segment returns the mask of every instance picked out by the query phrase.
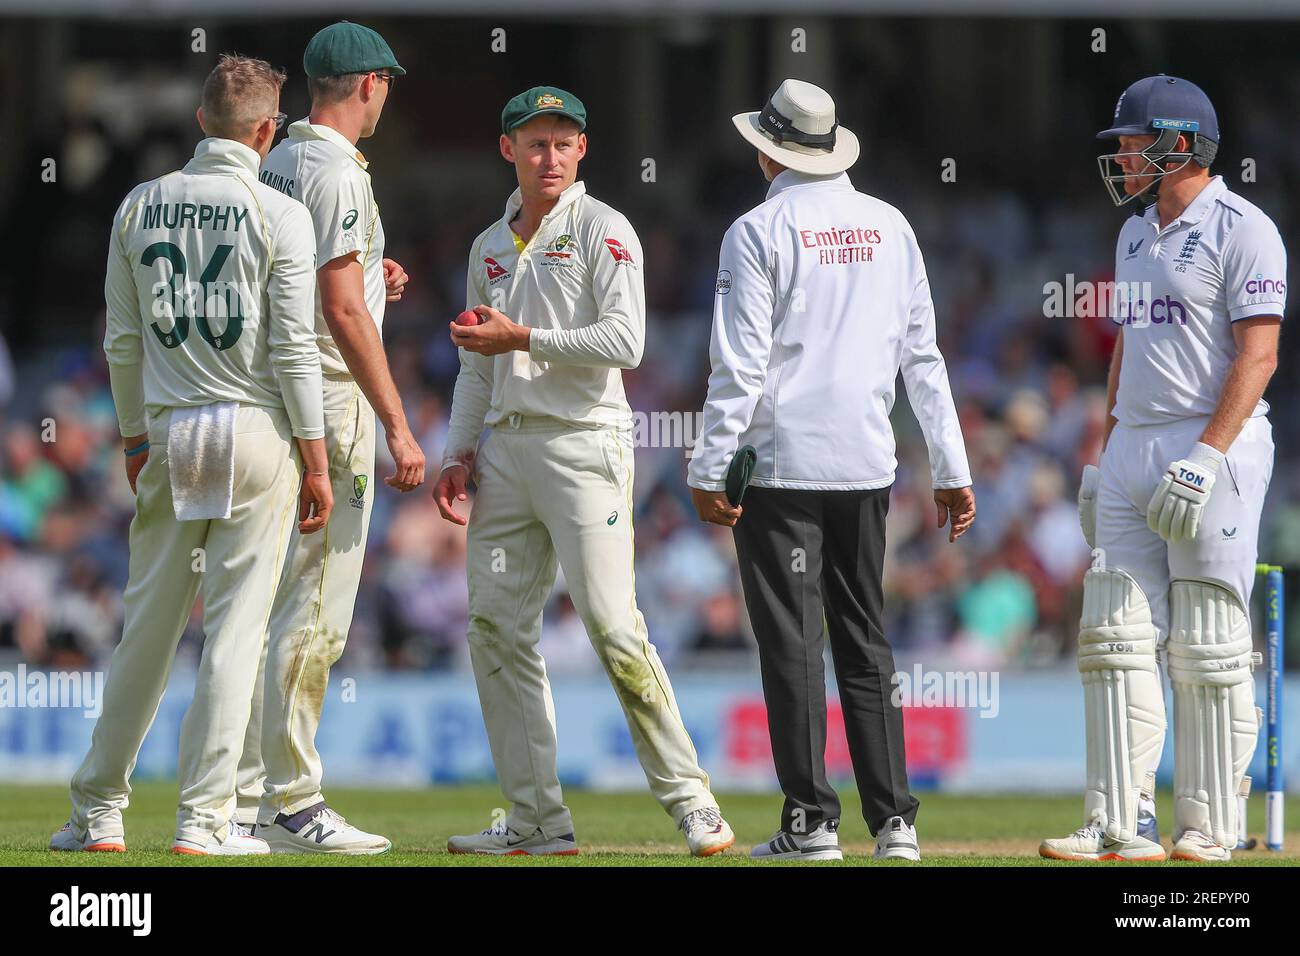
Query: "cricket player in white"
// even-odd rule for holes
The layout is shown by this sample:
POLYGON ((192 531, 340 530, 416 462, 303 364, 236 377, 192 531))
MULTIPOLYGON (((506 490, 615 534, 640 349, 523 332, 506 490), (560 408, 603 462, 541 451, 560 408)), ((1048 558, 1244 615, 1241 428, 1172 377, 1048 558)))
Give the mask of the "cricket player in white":
POLYGON ((535 87, 513 98, 502 113, 501 155, 515 166, 519 185, 500 219, 477 237, 471 249, 465 300, 481 324, 450 326, 463 363, 454 391, 449 437, 435 496, 445 519, 465 525, 453 504, 464 500, 471 471, 478 490, 468 523, 469 647, 494 762, 510 813, 481 834, 451 837, 450 852, 517 855, 577 854, 573 823, 557 778, 554 710, 544 662, 537 649, 542 611, 560 566, 587 631, 619 698, 652 793, 681 829, 693 854, 703 857, 727 849, 735 838, 721 816, 635 601, 631 488, 633 477, 632 419, 619 370, 640 364, 645 321, 641 247, 631 225, 621 213, 587 195, 576 169, 586 152, 586 110, 574 94, 551 87, 535 87), (492 430, 480 447, 484 424, 492 430))
POLYGON ((1041 855, 1068 860, 1163 860, 1151 794, 1167 725, 1160 664, 1167 668, 1173 689, 1175 760, 1174 859, 1228 860, 1237 837, 1237 798, 1250 784, 1244 774, 1256 745, 1260 716, 1255 706, 1249 600, 1254 580, 1259 520, 1273 465, 1273 445, 1263 393, 1276 367, 1279 330, 1285 307, 1286 254, 1280 235, 1269 217, 1208 173, 1220 139, 1215 111, 1205 93, 1186 80, 1160 75, 1136 82, 1119 98, 1113 124, 1098 137, 1118 140, 1119 152, 1101 158, 1103 178, 1117 206, 1137 199, 1141 205, 1119 232, 1114 320, 1121 325, 1109 375, 1111 416, 1099 469, 1087 466, 1080 494, 1081 522, 1095 559, 1086 576, 1078 658, 1085 691, 1087 770, 1084 826, 1068 837, 1043 841, 1041 855))
POLYGON ((321 717, 330 669, 342 653, 350 626, 363 564, 374 491, 369 482, 375 467, 375 417, 378 412, 397 471, 384 481, 402 493, 424 482, 425 460, 409 428, 383 349, 381 329, 386 301, 400 299, 407 275, 396 263, 383 258, 384 234, 364 155, 355 147, 358 139, 372 136, 395 78, 405 73, 381 36, 359 24, 339 22, 316 33, 305 50, 304 67, 312 90, 312 115, 289 126, 288 137, 273 149, 262 167, 261 181, 304 203, 314 224, 319 263, 315 324, 324 379, 325 433, 333 491, 339 503, 322 535, 293 538, 270 623, 259 711, 255 707, 240 768, 240 814, 256 820, 257 832, 275 852, 369 854, 387 851, 390 840, 355 828, 327 804, 322 794, 322 765, 314 741, 321 717))
POLYGON ((254 693, 260 649, 294 515, 300 476, 298 449, 304 462, 298 530, 307 535, 326 525, 332 505, 323 435, 320 363, 311 323, 315 244, 309 215, 303 207, 257 181, 258 168, 285 116, 277 110, 284 74, 260 60, 224 56, 205 82, 198 120, 207 135, 185 168, 136 187, 121 204, 113 225, 107 269, 105 349, 136 509, 130 532, 130 562, 123 638, 114 652, 103 707, 87 757, 71 781, 72 817, 50 842, 53 850, 125 850, 122 811, 128 806, 129 777, 166 685, 176 647, 202 587, 205 640, 193 696, 180 732, 180 795, 174 852, 201 855, 266 854, 270 848, 233 821, 236 765, 254 693))

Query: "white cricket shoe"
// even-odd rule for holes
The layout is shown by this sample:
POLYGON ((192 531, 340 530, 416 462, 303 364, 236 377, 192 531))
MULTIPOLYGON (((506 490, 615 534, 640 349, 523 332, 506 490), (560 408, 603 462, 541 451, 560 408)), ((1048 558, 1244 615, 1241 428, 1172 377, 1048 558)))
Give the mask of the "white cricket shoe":
POLYGON ((692 855, 698 857, 707 857, 724 851, 733 845, 735 841, 734 832, 722 817, 717 807, 696 809, 690 813, 682 820, 681 827, 692 855))
POLYGON ((1177 860, 1204 862, 1222 862, 1231 860, 1231 850, 1216 842, 1209 836, 1198 830, 1191 829, 1183 832, 1182 836, 1175 842, 1170 859, 1177 860))
POLYGON ((1126 843, 1110 840, 1100 827, 1094 824, 1086 824, 1067 837, 1046 839, 1040 844, 1039 855, 1049 859, 1072 861, 1088 861, 1147 862, 1162 861, 1166 859, 1166 852, 1160 844, 1139 836, 1126 843))
POLYGON ((78 835, 70 821, 62 826, 52 837, 49 844, 49 849, 53 851, 120 852, 126 852, 126 846, 122 837, 112 837, 91 841, 88 836, 84 838, 78 835))
POLYGON ((752 859, 813 861, 842 860, 843 856, 839 846, 837 833, 824 822, 809 834, 794 834, 780 829, 768 842, 753 846, 750 855, 752 859))
POLYGON ((905 823, 901 816, 894 816, 889 819, 877 835, 876 845, 872 859, 900 859, 912 861, 920 861, 921 857, 915 828, 905 823))
POLYGON ((479 854, 513 856, 518 855, 578 855, 579 850, 573 833, 554 838, 547 838, 539 827, 528 836, 515 831, 501 821, 477 834, 452 836, 447 843, 448 852, 455 854, 479 854))
POLYGON ((268 844, 262 839, 252 836, 247 828, 231 820, 228 826, 228 832, 225 838, 220 840, 214 835, 210 835, 205 844, 189 839, 176 838, 171 851, 179 855, 207 855, 218 856, 267 855, 271 852, 268 844))
POLYGON ((260 826, 255 831, 258 837, 266 841, 272 853, 287 853, 302 854, 319 853, 357 855, 375 855, 384 853, 391 848, 391 841, 383 836, 363 831, 347 822, 340 814, 328 807, 323 807, 296 831, 289 829, 277 816, 277 822, 260 826))

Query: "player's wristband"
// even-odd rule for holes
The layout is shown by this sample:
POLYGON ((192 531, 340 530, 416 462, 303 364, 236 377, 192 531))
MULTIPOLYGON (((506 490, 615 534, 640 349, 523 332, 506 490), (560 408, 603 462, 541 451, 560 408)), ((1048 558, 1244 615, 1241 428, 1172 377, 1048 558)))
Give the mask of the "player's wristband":
POLYGON ((129 458, 140 454, 149 450, 150 446, 150 442, 146 440, 141 444, 129 449, 124 449, 124 455, 129 458))
POLYGON ((1197 442, 1187 457, 1188 461, 1205 468, 1212 473, 1217 472, 1225 457, 1224 453, 1207 443, 1197 442))

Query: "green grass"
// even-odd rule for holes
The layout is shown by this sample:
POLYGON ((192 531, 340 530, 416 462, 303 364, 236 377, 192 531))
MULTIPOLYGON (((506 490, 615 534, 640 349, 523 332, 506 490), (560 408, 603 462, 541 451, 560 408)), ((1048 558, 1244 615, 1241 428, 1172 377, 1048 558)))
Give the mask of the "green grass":
MULTIPOLYGON (((474 832, 490 824, 493 810, 503 803, 494 787, 444 787, 413 791, 329 789, 330 804, 362 827, 391 837, 395 849, 379 857, 280 856, 230 859, 181 857, 168 853, 173 833, 176 793, 173 782, 147 782, 135 788, 125 818, 129 851, 124 854, 50 853, 46 848, 50 834, 66 820, 68 804, 66 787, 0 785, 0 866, 656 866, 754 866, 747 857, 749 847, 770 837, 779 822, 780 799, 777 795, 720 794, 723 811, 737 834, 737 847, 718 857, 698 862, 687 855, 682 837, 647 792, 597 793, 573 789, 565 793, 576 822, 581 855, 573 858, 504 858, 451 856, 444 848, 450 834, 474 832)), ((917 823, 925 864, 939 866, 1072 866, 1038 858, 1035 850, 1043 836, 1066 834, 1078 824, 1081 802, 1077 796, 968 796, 924 794, 917 823)), ((841 787, 843 863, 776 865, 907 866, 912 864, 869 860, 872 845, 851 787, 841 787)), ((1288 832, 1288 854, 1258 850, 1235 853, 1232 866, 1298 865, 1299 831, 1288 832)), ((1172 796, 1163 793, 1158 799, 1166 841, 1172 818, 1172 796)), ((1251 800, 1251 834, 1262 833, 1263 800, 1251 800)), ((1138 866, 1189 866, 1181 862, 1138 866)))

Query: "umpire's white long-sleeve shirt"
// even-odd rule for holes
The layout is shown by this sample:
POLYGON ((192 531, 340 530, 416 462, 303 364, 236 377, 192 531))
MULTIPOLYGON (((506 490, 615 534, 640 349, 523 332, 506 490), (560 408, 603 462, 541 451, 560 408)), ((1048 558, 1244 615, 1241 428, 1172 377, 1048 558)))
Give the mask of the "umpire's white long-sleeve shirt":
POLYGON ((739 446, 753 444, 758 454, 753 480, 755 486, 815 490, 866 490, 892 485, 896 466, 894 435, 889 420, 899 370, 928 446, 934 489, 970 486, 969 467, 943 358, 937 347, 933 306, 921 253, 911 226, 896 208, 854 189, 846 174, 813 176, 786 170, 773 179, 765 202, 736 221, 725 235, 721 248, 710 353, 712 366, 702 432, 688 469, 688 485, 705 490, 721 491, 727 465, 739 446))

